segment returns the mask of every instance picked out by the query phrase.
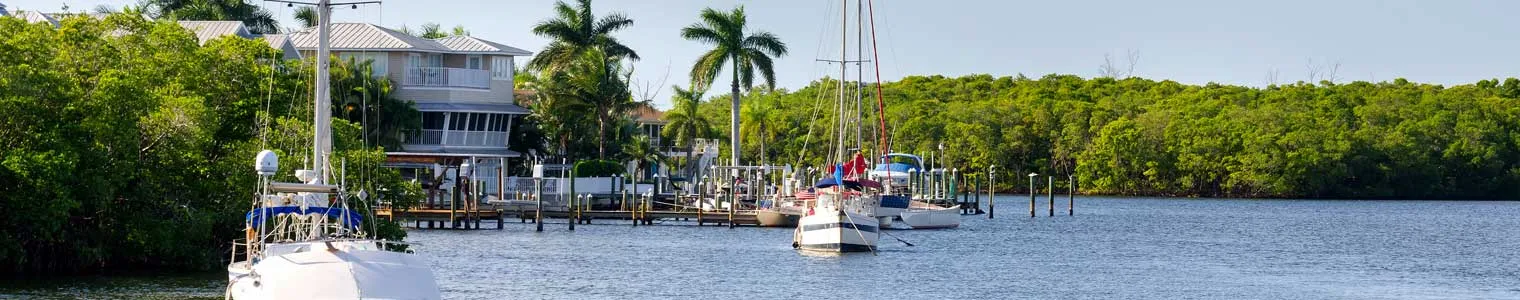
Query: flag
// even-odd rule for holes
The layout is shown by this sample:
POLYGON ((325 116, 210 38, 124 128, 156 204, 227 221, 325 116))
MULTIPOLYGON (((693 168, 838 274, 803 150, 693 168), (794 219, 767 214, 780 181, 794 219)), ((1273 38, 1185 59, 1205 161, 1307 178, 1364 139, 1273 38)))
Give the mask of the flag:
POLYGON ((867 170, 867 163, 862 153, 856 153, 854 157, 849 162, 844 165, 845 172, 845 176, 856 176, 865 174, 867 170))

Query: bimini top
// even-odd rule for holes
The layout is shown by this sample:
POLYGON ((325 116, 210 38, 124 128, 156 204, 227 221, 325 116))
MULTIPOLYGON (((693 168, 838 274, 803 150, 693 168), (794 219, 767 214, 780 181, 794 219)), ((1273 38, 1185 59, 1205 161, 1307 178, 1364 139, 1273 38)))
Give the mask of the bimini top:
POLYGON ((283 214, 321 214, 341 220, 344 225, 351 228, 358 228, 361 223, 361 219, 360 215, 350 210, 334 207, 309 207, 303 210, 300 206, 277 206, 275 207, 267 207, 251 211, 246 214, 246 220, 250 221, 253 225, 261 225, 265 215, 272 215, 277 216, 283 214))
POLYGON ((891 153, 882 157, 883 163, 876 164, 874 171, 879 171, 900 172, 905 173, 912 169, 920 172, 924 171, 922 164, 922 159, 918 156, 910 154, 900 153, 891 153))

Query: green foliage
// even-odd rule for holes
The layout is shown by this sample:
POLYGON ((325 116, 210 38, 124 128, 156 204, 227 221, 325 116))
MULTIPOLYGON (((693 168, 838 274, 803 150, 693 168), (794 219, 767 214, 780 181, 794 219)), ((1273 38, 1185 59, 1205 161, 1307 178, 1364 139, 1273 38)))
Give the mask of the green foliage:
POLYGON ((598 18, 592 13, 591 0, 577 0, 574 7, 563 1, 557 1, 555 5, 556 16, 536 24, 532 30, 534 34, 550 39, 550 43, 530 60, 526 66, 529 70, 550 71, 568 67, 591 51, 595 50, 600 51, 610 60, 639 59, 638 54, 612 36, 613 32, 632 26, 633 20, 621 13, 614 13, 598 18))
POLYGON ((732 154, 740 150, 740 111, 741 87, 745 90, 750 90, 753 86, 756 71, 760 72, 760 76, 765 80, 765 88, 769 89, 775 86, 773 59, 786 55, 788 47, 775 35, 766 31, 747 31, 747 21, 743 6, 739 6, 728 12, 705 8, 699 14, 700 21, 682 28, 681 36, 686 39, 711 45, 713 49, 700 56, 693 64, 690 74, 692 88, 705 91, 712 85, 726 65, 732 73, 729 114, 730 124, 729 129, 731 160, 735 165, 739 164, 739 154, 732 154))
POLYGON ((584 160, 577 162, 574 166, 574 171, 578 177, 609 177, 614 175, 623 174, 625 171, 623 165, 613 160, 584 160))
MULTIPOLYGON (((243 215, 250 207, 256 179, 250 168, 255 152, 269 148, 282 154, 282 179, 286 180, 309 152, 311 124, 300 119, 311 114, 309 89, 301 62, 280 61, 281 54, 262 41, 225 37, 200 45, 193 34, 174 23, 149 21, 125 12, 101 20, 85 17, 66 17, 58 29, 44 24, 28 24, 14 18, 0 18, 0 79, 0 131, 0 241, 0 273, 70 273, 96 270, 149 268, 212 269, 221 267, 231 240, 242 237, 243 215)), ((358 126, 337 119, 334 123, 339 156, 348 162, 350 185, 372 191, 389 190, 410 193, 417 191, 401 188, 399 173, 377 167, 384 154, 362 143, 358 126)), ((383 222, 374 229, 382 238, 402 237, 383 222)), ((415 201, 417 194, 379 193, 393 201, 415 201)))
MULTIPOLYGON (((989 166, 998 166, 1001 189, 1024 189, 1024 177, 1005 174, 1076 175, 1082 191, 1102 194, 1261 197, 1458 199, 1514 199, 1520 196, 1520 123, 1520 80, 1484 80, 1475 84, 1447 87, 1406 82, 1300 83, 1256 88, 1215 84, 1192 85, 1135 78, 1117 79, 1051 75, 1038 79, 974 75, 957 78, 912 76, 882 86, 892 151, 929 155, 942 142, 947 149, 935 154, 936 160, 983 175, 989 166)), ((799 90, 746 94, 746 101, 775 101, 777 110, 765 121, 777 124, 775 140, 763 143, 770 154, 783 154, 776 164, 824 165, 836 111, 829 99, 837 96, 838 81, 823 79, 799 90)), ((728 110, 721 101, 703 103, 699 111, 708 116, 720 116, 728 110)), ((875 136, 876 113, 868 112, 862 123, 867 136, 875 136)), ((745 157, 759 158, 758 145, 746 144, 745 157)), ((878 149, 875 139, 867 139, 863 149, 878 149)), ((874 98, 874 89, 867 89, 866 99, 874 98)))
POLYGON ((243 21, 250 31, 256 34, 265 33, 279 33, 279 25, 272 15, 261 7, 241 0, 142 0, 141 4, 153 18, 161 18, 183 20, 226 20, 243 21))

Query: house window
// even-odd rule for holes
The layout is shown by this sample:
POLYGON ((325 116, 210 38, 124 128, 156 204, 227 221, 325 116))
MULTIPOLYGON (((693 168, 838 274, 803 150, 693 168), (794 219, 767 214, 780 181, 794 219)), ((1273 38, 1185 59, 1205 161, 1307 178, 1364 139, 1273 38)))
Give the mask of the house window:
POLYGON ((512 79, 514 70, 513 62, 513 58, 509 56, 493 56, 491 60, 492 64, 491 71, 493 79, 500 80, 508 80, 512 79))
POLYGON ((476 113, 472 113, 471 124, 469 128, 470 131, 485 131, 488 118, 491 114, 476 113))
POLYGON ((428 54, 427 56, 426 67, 431 67, 436 68, 443 67, 443 56, 439 54, 428 54))
POLYGON ((444 120, 445 120, 443 112, 423 112, 423 116, 422 129, 431 130, 442 130, 444 126, 444 120))
POLYGON ((482 57, 479 55, 471 55, 466 57, 466 68, 470 69, 474 69, 478 70, 483 69, 482 57))
POLYGON ((469 123, 468 117, 471 115, 467 113, 451 113, 450 123, 449 130, 454 131, 462 131, 467 130, 468 121, 469 123))
POLYGON ((372 52, 342 52, 337 54, 340 60, 344 63, 351 61, 357 64, 362 64, 369 61, 371 69, 371 75, 377 77, 383 77, 388 75, 388 58, 386 53, 372 52))

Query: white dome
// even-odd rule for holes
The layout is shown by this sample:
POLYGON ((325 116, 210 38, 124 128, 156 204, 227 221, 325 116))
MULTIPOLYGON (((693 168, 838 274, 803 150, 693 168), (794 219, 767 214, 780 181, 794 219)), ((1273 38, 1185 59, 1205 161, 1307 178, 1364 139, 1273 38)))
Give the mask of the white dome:
POLYGON ((276 153, 270 150, 261 150, 256 157, 255 169, 258 174, 264 176, 271 176, 278 172, 278 158, 276 153))

